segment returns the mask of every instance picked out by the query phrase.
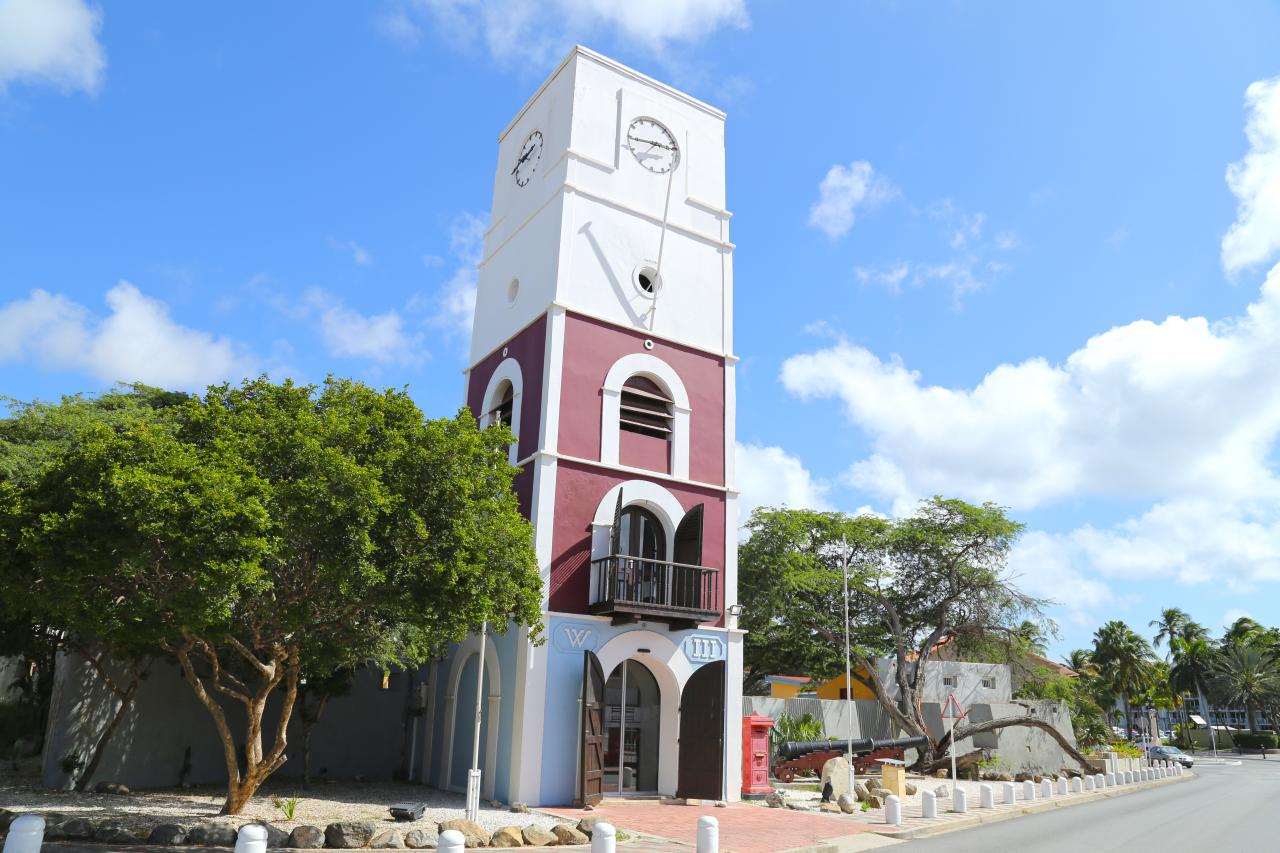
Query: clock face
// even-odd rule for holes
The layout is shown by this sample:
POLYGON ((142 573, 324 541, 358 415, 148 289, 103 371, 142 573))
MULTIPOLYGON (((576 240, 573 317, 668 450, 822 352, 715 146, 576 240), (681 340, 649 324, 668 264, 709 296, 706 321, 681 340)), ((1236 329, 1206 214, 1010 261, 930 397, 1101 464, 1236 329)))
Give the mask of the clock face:
POLYGON ((521 148, 516 162, 511 172, 518 186, 523 187, 529 183, 535 171, 541 155, 543 146, 543 134, 536 129, 527 138, 521 148))
POLYGON ((674 137, 668 129, 652 118, 640 117, 632 120, 627 133, 627 146, 640 164, 650 171, 661 174, 671 171, 679 163, 679 149, 674 137))

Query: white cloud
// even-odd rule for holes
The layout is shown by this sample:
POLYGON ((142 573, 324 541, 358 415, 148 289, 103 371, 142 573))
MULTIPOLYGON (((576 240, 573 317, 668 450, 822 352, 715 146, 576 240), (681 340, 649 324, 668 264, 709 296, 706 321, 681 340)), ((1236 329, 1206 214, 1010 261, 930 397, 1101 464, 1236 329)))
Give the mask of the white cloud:
POLYGON ((1280 77, 1252 83, 1246 91, 1246 104, 1250 111, 1246 124, 1246 132, 1251 148, 1243 159, 1229 166, 1226 177, 1228 185, 1238 200, 1237 218, 1222 240, 1222 263, 1227 273, 1232 274, 1267 261, 1280 249, 1280 77))
POLYGON ((952 199, 946 198, 930 206, 930 215, 943 223, 948 245, 953 249, 959 250, 980 239, 987 218, 985 212, 970 213, 959 208, 952 199))
POLYGON ((1280 495, 1275 478, 1265 463, 1280 426, 1280 266, 1275 268, 1245 316, 1214 325, 1203 318, 1170 317, 1159 324, 1141 320, 1097 335, 1057 366, 1040 359, 997 366, 972 388, 947 388, 928 384, 898 358, 882 360, 864 348, 844 342, 785 361, 781 379, 791 392, 804 399, 833 398, 842 402, 850 420, 873 437, 874 454, 855 463, 850 471, 857 484, 889 499, 942 492, 1005 501, 1024 508, 1078 496, 1134 497, 1280 495))
POLYGON ((336 250, 342 251, 350 255, 353 262, 359 266, 368 266, 372 264, 373 259, 370 253, 362 246, 354 240, 339 241, 331 238, 329 242, 331 247, 336 250))
POLYGON ((821 231, 833 240, 843 237, 854 225, 857 211, 861 208, 872 208, 891 198, 896 193, 893 185, 884 177, 876 174, 871 164, 864 160, 857 160, 846 166, 838 164, 832 166, 819 184, 819 197, 810 210, 808 225, 821 231))
POLYGON ((540 4, 511 0, 404 0, 376 21, 380 31, 401 43, 413 44, 420 39, 423 27, 436 27, 452 43, 482 41, 493 58, 504 65, 519 61, 544 67, 575 44, 607 35, 661 55, 672 42, 693 42, 725 27, 745 28, 750 24, 744 0, 649 0, 643 3, 620 3, 613 0, 548 0, 540 4))
POLYGON ((740 494, 739 502, 740 522, 745 524, 754 509, 761 506, 828 510, 832 507, 826 496, 830 486, 811 475, 799 458, 787 453, 782 447, 737 443, 735 470, 740 494))
POLYGON ((429 307, 429 323, 449 335, 469 339, 475 311, 477 266, 482 258, 484 233, 487 229, 487 217, 463 213, 452 224, 450 238, 450 254, 457 263, 453 274, 437 293, 429 307))
POLYGON ((1241 618, 1254 618, 1250 612, 1242 609, 1234 608, 1226 610, 1220 620, 1220 625, 1224 628, 1228 628, 1241 618))
POLYGON ((1038 598, 1051 599, 1075 614, 1113 602, 1113 593, 1106 583, 1087 576, 1072 560, 1073 555, 1059 537, 1039 531, 1033 531, 1023 536, 1016 544, 1009 557, 1009 567, 1015 583, 1023 591, 1038 598))
POLYGON ((140 382, 172 388, 200 388, 219 381, 239 379, 255 371, 252 360, 234 342, 174 323, 165 304, 144 296, 135 286, 123 280, 105 294, 110 315, 96 320, 85 307, 65 297, 40 290, 0 308, 0 363, 32 363, 44 369, 82 372, 106 382, 140 382))
POLYGON ((101 12, 80 0, 0 0, 0 93, 12 82, 46 83, 65 91, 81 90, 92 94, 100 87, 106 64, 105 53, 97 37, 101 24, 101 12))
POLYGON ((420 364, 425 358, 421 335, 410 334, 398 312, 394 310, 379 314, 365 315, 351 308, 330 293, 322 290, 311 290, 302 301, 308 308, 317 312, 322 339, 328 351, 335 356, 367 359, 382 364, 420 364))

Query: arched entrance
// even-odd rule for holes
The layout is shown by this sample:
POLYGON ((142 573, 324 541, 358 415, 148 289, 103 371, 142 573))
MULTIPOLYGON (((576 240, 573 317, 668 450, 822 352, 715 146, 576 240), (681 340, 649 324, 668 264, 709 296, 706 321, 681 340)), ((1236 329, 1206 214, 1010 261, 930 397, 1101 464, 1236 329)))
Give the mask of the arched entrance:
POLYGON ((659 790, 660 728, 661 693, 658 683, 652 672, 638 660, 626 659, 615 668, 605 683, 605 740, 603 776, 605 794, 617 795, 655 793, 659 790))
POLYGON ((678 797, 702 799, 720 799, 723 795, 725 687, 726 668, 724 660, 703 665, 686 682, 681 696, 680 717, 678 797))

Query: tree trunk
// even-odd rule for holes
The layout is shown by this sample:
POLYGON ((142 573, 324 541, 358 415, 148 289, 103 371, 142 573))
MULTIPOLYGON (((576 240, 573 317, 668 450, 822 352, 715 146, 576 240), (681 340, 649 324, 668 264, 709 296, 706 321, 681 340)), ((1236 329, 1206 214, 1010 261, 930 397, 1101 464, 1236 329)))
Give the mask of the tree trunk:
POLYGON ((314 714, 307 714, 304 707, 301 717, 303 726, 303 788, 309 788, 311 783, 311 761, 312 755, 311 748, 313 729, 319 721, 327 702, 327 696, 320 698, 314 714))
MULTIPOLYGON (((959 726, 954 729, 952 734, 958 742, 974 735, 1014 726, 1024 726, 1041 729, 1047 733, 1084 769, 1091 772, 1088 760, 1066 737, 1047 721, 1029 717, 1021 717, 1005 718, 959 726)), ((948 736, 944 735, 938 745, 940 750, 949 743, 948 736)))
POLYGON ((1256 720, 1256 709, 1254 703, 1250 702, 1246 702, 1246 716, 1250 732, 1253 732, 1257 731, 1256 720))
POLYGON ((1128 740, 1133 730, 1130 705, 1127 693, 1127 691, 1121 690, 1121 698, 1123 706, 1125 719, 1125 739, 1128 740))

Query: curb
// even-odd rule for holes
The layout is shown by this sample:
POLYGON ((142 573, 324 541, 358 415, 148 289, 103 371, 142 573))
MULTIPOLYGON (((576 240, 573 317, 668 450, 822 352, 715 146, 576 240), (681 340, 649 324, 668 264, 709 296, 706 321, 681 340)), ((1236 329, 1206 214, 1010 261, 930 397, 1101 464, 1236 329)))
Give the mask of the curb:
POLYGON ((1061 808, 1067 808, 1165 786, 1186 783, 1198 778, 1194 773, 1187 773, 1181 776, 1141 783, 1058 799, 1038 800, 1022 808, 1005 811, 996 811, 989 814, 974 814, 968 818, 932 826, 925 826, 904 830, 871 830, 875 834, 888 838, 903 840, 932 837, 981 825, 991 824, 1061 808))

